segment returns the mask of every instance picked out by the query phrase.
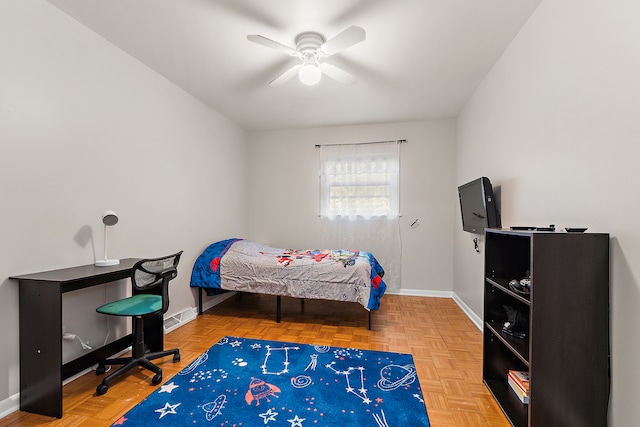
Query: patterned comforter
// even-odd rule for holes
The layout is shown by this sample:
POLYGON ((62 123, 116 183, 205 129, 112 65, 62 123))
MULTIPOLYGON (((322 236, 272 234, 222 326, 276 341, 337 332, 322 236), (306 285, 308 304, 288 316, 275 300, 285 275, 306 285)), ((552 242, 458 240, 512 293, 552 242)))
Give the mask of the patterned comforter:
POLYGON ((292 250, 276 248, 250 241, 239 239, 228 239, 211 244, 197 259, 192 270, 191 286, 209 289, 217 289, 287 296, 309 299, 321 299, 357 302, 368 310, 377 310, 380 304, 380 300, 386 289, 386 285, 382 279, 384 271, 373 255, 367 252, 347 250, 292 250))

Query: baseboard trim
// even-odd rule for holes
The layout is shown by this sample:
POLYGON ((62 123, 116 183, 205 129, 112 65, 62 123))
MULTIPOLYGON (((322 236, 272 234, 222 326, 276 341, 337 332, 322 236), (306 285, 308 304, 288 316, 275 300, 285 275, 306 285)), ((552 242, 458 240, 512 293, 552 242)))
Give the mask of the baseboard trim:
POLYGON ((212 297, 202 304, 202 310, 203 312, 211 308, 232 297, 238 293, 236 292, 225 292, 225 293, 217 295, 212 297))
POLYGON ((0 402, 0 418, 3 418, 18 410, 19 410, 19 403, 20 395, 21 394, 17 393, 1 401, 0 402))
POLYGON ((449 298, 453 298, 453 292, 449 291, 440 291, 413 289, 401 289, 397 291, 386 292, 388 294, 404 296, 413 296, 428 297, 449 298))
POLYGON ((483 330, 483 320, 478 316, 461 300, 457 294, 453 293, 453 299, 456 303, 463 311, 476 327, 482 332, 483 330))

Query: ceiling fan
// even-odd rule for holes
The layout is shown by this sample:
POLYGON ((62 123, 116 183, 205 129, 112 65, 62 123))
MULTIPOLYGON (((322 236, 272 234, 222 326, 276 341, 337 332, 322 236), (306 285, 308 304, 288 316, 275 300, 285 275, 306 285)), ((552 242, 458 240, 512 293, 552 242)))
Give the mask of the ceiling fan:
POLYGON ((343 84, 347 85, 355 83, 355 76, 336 66, 321 60, 365 40, 366 36, 365 30, 357 26, 351 26, 334 37, 327 41, 322 34, 309 31, 298 34, 295 39, 295 49, 260 35, 247 35, 248 40, 274 49, 295 57, 300 58, 301 62, 285 71, 270 82, 269 86, 277 86, 283 84, 297 74, 301 82, 307 85, 314 85, 320 81, 322 74, 326 75, 343 84))

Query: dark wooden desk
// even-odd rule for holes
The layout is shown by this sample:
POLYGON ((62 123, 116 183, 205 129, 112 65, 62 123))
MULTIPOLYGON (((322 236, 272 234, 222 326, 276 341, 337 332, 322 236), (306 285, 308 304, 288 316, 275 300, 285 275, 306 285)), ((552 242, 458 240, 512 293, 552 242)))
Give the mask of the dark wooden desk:
MULTIPOLYGON (((9 277, 19 281, 19 299, 20 391, 20 410, 60 418, 62 417, 62 381, 92 366, 97 362, 131 346, 132 338, 130 334, 62 365, 62 294, 68 292, 129 278, 133 266, 138 259, 130 258, 121 260, 120 265, 101 267, 90 265, 9 277)), ((151 352, 163 349, 163 332, 162 317, 154 321, 145 320, 145 341, 151 352)))

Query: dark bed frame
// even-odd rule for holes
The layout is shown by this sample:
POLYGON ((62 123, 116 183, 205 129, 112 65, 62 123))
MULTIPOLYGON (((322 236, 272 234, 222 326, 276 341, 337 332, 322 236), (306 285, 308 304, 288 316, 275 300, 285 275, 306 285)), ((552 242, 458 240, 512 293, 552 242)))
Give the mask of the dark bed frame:
MULTIPOLYGON (((276 323, 281 323, 281 296, 276 294, 276 323)), ((202 315, 203 313, 202 307, 203 303, 203 288, 198 288, 198 315, 202 315)), ((371 330, 371 310, 367 310, 368 316, 368 330, 371 330)), ((301 299, 301 307, 304 308, 304 299, 301 299)), ((238 291, 226 291, 229 292, 236 292, 241 293, 238 291)))

